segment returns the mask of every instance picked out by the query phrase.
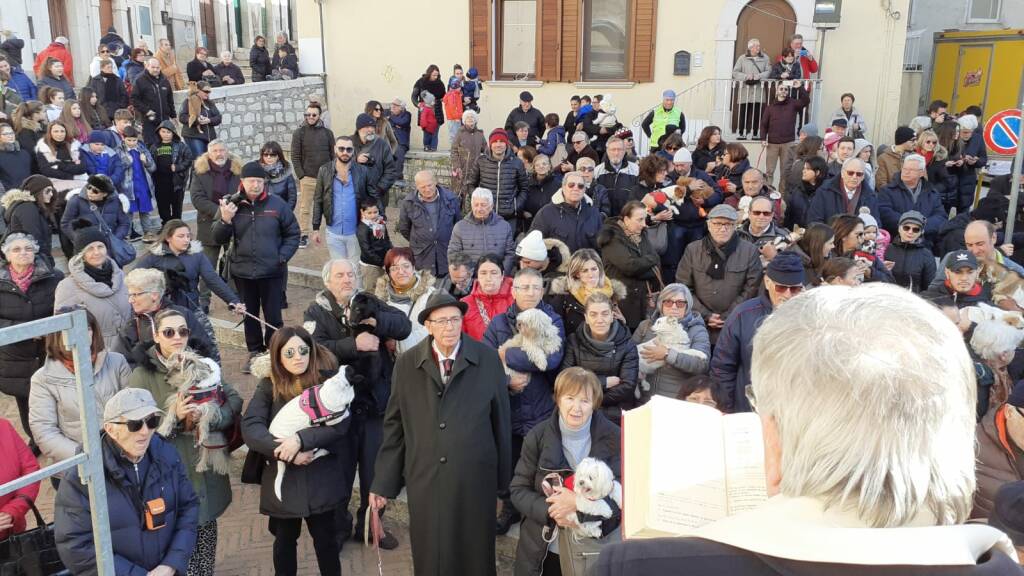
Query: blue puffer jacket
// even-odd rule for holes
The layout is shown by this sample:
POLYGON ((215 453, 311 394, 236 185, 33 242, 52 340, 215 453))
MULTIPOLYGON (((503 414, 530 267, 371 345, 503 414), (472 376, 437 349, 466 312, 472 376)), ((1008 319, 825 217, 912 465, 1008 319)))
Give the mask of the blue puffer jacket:
POLYGON ((172 304, 195 310, 199 308, 199 300, 198 283, 201 278, 220 299, 229 304, 241 302, 238 296, 215 270, 213 265, 202 251, 202 244, 193 241, 186 252, 177 255, 164 243, 156 243, 143 255, 136 267, 157 269, 164 272, 166 280, 166 294, 172 304))
MULTIPOLYGON (((197 537, 199 502, 174 446, 155 435, 142 461, 135 467, 120 455, 120 450, 109 437, 103 436, 102 446, 110 527, 114 556, 114 573, 127 576, 143 576, 160 565, 167 565, 180 574, 185 574, 197 537), (162 497, 166 508, 163 528, 151 531, 144 529, 144 502, 162 497)), ((80 478, 77 467, 68 471, 58 490, 55 506, 55 538, 60 559, 73 574, 96 574, 95 552, 88 493, 80 478)))
POLYGON ((83 145, 80 151, 80 156, 86 168, 86 173, 90 175, 101 174, 108 175, 118 190, 122 190, 123 182, 126 169, 121 156, 116 149, 117 143, 112 132, 105 130, 96 130, 102 137, 105 148, 103 152, 99 154, 92 152, 90 144, 83 145))
POLYGON ((949 219, 942 202, 941 196, 934 189, 931 183, 923 178, 919 181, 921 187, 916 203, 913 199, 911 192, 898 176, 878 192, 878 204, 881 226, 890 233, 892 238, 899 238, 899 220, 903 213, 913 210, 920 212, 926 219, 924 226, 924 246, 930 249, 937 238, 942 225, 949 219))
POLYGON ((130 228, 131 218, 128 212, 128 200, 122 195, 109 196, 99 205, 95 205, 82 196, 82 189, 67 192, 67 204, 60 223, 61 231, 70 238, 74 238, 74 231, 71 224, 78 218, 85 218, 99 226, 99 215, 102 215, 104 222, 117 238, 123 239, 127 237, 130 228))
POLYGON ((838 214, 848 213, 857 216, 861 207, 868 207, 872 216, 878 217, 879 213, 877 196, 866 183, 862 183, 860 195, 857 204, 851 212, 846 210, 847 198, 838 175, 825 181, 811 199, 807 212, 806 220, 808 224, 818 222, 829 224, 832 217, 838 214))
MULTIPOLYGON (((542 302, 536 307, 548 315, 557 327, 562 346, 555 352, 548 355, 545 369, 541 370, 529 360, 525 353, 519 347, 509 347, 505 353, 505 364, 512 370, 529 374, 529 381, 526 387, 520 394, 510 394, 512 429, 514 435, 525 436, 534 426, 547 418, 555 408, 553 397, 553 385, 563 358, 565 339, 565 333, 562 319, 549 304, 542 302)), ((493 318, 483 337, 483 343, 495 349, 515 335, 516 317, 520 310, 514 303, 506 312, 493 318)))
POLYGON ((25 73, 21 67, 11 65, 11 76, 8 85, 16 90, 21 97, 23 101, 36 100, 38 92, 36 85, 32 81, 25 73))
POLYGON ((230 251, 231 275, 236 278, 255 279, 279 277, 287 273, 287 263, 294 255, 298 248, 300 234, 298 222, 284 200, 265 191, 253 203, 246 199, 240 202, 238 211, 231 224, 226 224, 219 217, 213 225, 214 240, 217 244, 225 246, 234 238, 234 248, 230 251))
POLYGON ((740 304, 729 316, 717 340, 710 366, 711 377, 717 384, 716 398, 720 403, 719 408, 728 413, 752 411, 745 392, 746 387, 750 382, 750 370, 752 354, 752 340, 758 328, 765 318, 772 313, 773 307, 768 296, 762 288, 759 295, 740 304))
POLYGON ((561 126, 556 126, 553 128, 548 130, 544 139, 538 143, 538 152, 545 155, 550 156, 554 155, 557 149, 558 144, 564 143, 565 137, 565 129, 561 126))

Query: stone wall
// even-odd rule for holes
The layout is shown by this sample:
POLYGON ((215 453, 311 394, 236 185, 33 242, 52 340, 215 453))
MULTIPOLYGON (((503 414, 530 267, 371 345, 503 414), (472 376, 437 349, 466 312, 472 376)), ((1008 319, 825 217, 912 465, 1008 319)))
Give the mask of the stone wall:
MULTIPOLYGON (((245 161, 256 159, 263 142, 275 140, 286 150, 290 149, 291 134, 302 121, 306 105, 311 97, 324 101, 324 86, 320 77, 310 76, 293 80, 264 82, 214 88, 211 97, 223 116, 222 124, 217 129, 218 137, 226 141, 230 151, 238 155, 245 161)), ((187 95, 187 91, 175 92, 176 111, 180 109, 181 103, 187 95)))
POLYGON ((394 186, 390 191, 389 205, 398 206, 407 193, 415 189, 414 178, 415 174, 422 170, 432 170, 435 174, 440 185, 446 188, 451 188, 451 171, 450 156, 448 152, 427 152, 420 151, 411 151, 407 153, 403 170, 404 187, 394 186))

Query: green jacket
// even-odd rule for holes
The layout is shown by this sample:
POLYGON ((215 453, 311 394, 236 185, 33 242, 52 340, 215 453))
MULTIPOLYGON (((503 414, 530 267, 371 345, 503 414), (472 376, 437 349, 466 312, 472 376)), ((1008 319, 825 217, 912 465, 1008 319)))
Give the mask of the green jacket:
MULTIPOLYGON (((199 455, 195 443, 195 433, 178 428, 173 435, 165 439, 176 448, 199 500, 199 524, 204 524, 219 517, 228 507, 233 499, 229 475, 221 475, 211 471, 200 473, 195 470, 199 455)), ((136 349, 137 367, 133 370, 127 387, 148 389, 160 407, 165 407, 168 397, 178 392, 167 383, 167 369, 160 361, 156 360, 156 348, 155 344, 144 351, 136 349)), ((229 430, 233 422, 240 415, 243 401, 237 391, 226 382, 222 383, 227 398, 220 410, 220 422, 214 422, 212 427, 219 430, 229 430)))

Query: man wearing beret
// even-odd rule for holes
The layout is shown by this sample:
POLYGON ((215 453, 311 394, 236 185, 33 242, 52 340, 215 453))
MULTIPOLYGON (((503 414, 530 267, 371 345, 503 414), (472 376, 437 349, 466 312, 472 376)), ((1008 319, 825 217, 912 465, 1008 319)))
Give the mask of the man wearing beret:
POLYGON ((529 91, 522 91, 519 97, 520 101, 520 105, 509 113, 504 126, 504 130, 508 133, 513 133, 516 122, 525 122, 529 127, 529 135, 536 139, 542 138, 546 127, 543 113, 532 106, 533 96, 529 91))
POLYGON ((805 278, 802 260, 795 252, 780 252, 768 263, 763 281, 763 287, 757 296, 742 303, 731 314, 719 336, 710 366, 711 375, 717 386, 716 396, 723 412, 748 412, 752 409, 746 395, 746 388, 750 383, 750 370, 752 354, 752 341, 758 328, 765 318, 777 307, 798 294, 803 290, 805 278))
POLYGON ((265 324, 261 324, 255 317, 247 315, 244 322, 246 345, 251 358, 264 352, 275 328, 282 326, 282 309, 288 262, 297 251, 300 237, 299 225, 291 209, 281 197, 266 191, 266 174, 259 162, 253 161, 244 165, 241 172, 242 197, 225 197, 220 200, 220 219, 213 224, 213 235, 217 244, 226 246, 233 242, 229 249, 230 274, 236 285, 238 293, 250 314, 258 316, 262 307, 265 324))

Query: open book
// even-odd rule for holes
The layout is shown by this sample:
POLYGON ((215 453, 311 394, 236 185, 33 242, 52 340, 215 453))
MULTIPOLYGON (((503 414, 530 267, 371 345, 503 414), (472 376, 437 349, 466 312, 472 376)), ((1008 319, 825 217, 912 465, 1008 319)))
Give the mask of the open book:
POLYGON ((623 413, 623 538, 644 538, 689 535, 697 528, 717 520, 758 506, 767 499, 761 421, 755 413, 724 415, 713 408, 704 405, 655 396, 646 405, 623 413))

